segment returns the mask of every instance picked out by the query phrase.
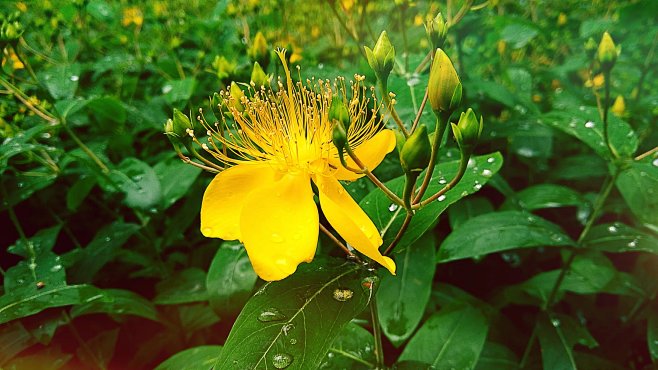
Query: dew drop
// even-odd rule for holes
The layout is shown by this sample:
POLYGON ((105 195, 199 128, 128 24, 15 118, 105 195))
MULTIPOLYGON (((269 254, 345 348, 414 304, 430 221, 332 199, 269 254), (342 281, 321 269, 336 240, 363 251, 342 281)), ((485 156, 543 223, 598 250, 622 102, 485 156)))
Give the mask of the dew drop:
POLYGON ((290 323, 283 325, 282 330, 282 331, 284 334, 284 335, 288 336, 291 330, 292 331, 294 328, 294 324, 290 323))
POLYGON ((476 161, 472 158, 470 158, 467 164, 468 167, 471 168, 475 166, 476 165, 476 161))
POLYGON ((552 318, 554 319, 551 319, 551 324, 555 327, 559 327, 561 324, 560 320, 556 318, 552 318))
POLYGON ((270 308, 261 312, 258 316, 258 321, 263 322, 270 322, 281 321, 287 318, 286 317, 286 316, 279 311, 278 309, 274 308, 270 308))
POLYGON ((636 239, 637 240, 633 240, 626 245, 630 248, 634 248, 638 246, 637 245, 638 240, 636 239))
POLYGON ((658 167, 658 158, 657 158, 652 161, 652 165, 658 167))
POLYGON ((289 342, 291 345, 295 345, 297 342, 297 340, 293 338, 292 337, 289 341, 289 342))
POLYGON ((616 226, 612 225, 608 227, 608 231, 611 233, 616 233, 618 230, 616 226))
POLYGON ((444 201, 446 198, 446 196, 444 195, 440 195, 442 196, 439 196, 437 200, 440 202, 444 201))
POLYGON ((55 265, 49 270, 54 273, 60 271, 62 269, 62 265, 55 265))
POLYGON ((438 183, 442 185, 447 183, 446 179, 444 178, 440 178, 438 182, 438 183))
POLYGON ((462 196, 460 197, 463 197, 468 196, 468 192, 467 191, 463 191, 460 195, 462 196))
POLYGON ((105 243, 106 242, 110 242, 112 240, 111 237, 108 236, 104 238, 105 243))
POLYGON ((79 80, 79 76, 75 75, 71 75, 73 76, 70 76, 70 80, 74 82, 78 81, 79 80))
POLYGON ((593 128, 595 127, 595 123, 591 121, 589 121, 585 123, 585 127, 588 128, 593 128))
POLYGON ((476 183, 475 183, 473 188, 475 189, 473 190, 480 190, 482 188, 482 184, 476 183))
POLYGON ((491 177, 493 175, 492 171, 488 169, 484 169, 482 172, 482 176, 489 177, 491 177))
POLYGON ((293 360, 292 356, 286 353, 276 353, 272 358, 272 362, 273 366, 277 369, 283 369, 287 368, 291 364, 293 360))
POLYGON ((333 292, 332 296, 336 301, 343 302, 350 300, 353 296, 354 292, 350 289, 344 288, 336 288, 333 292))
POLYGON ((487 159, 488 164, 489 163, 493 163, 495 160, 495 158, 491 157, 487 159))
POLYGON ((398 205, 396 204, 391 204, 388 208, 389 211, 392 212, 396 211, 398 209, 398 205))
POLYGON ((275 243, 280 243, 284 242, 284 238, 279 234, 276 233, 272 233, 270 237, 270 240, 275 243))

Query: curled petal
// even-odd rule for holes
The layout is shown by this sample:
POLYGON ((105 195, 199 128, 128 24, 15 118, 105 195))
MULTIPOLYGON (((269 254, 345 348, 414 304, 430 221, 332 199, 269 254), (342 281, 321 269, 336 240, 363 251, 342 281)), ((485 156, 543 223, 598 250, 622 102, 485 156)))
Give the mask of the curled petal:
MULTIPOLYGON (((391 152, 395 147, 396 142, 395 135, 392 130, 384 129, 357 147, 353 149, 355 154, 364 164, 367 168, 371 170, 378 166, 387 154, 391 152)), ((337 153, 330 158, 330 164, 337 169, 334 175, 338 180, 353 181, 363 176, 363 174, 358 174, 344 168, 341 164, 337 153)), ((345 158, 347 164, 351 167, 357 167, 353 160, 346 155, 345 158)))
POLYGON ((336 230, 349 244, 360 252, 387 268, 394 275, 396 267, 392 259, 381 254, 378 248, 383 242, 378 230, 370 219, 333 176, 324 176, 318 175, 313 178, 318 187, 321 207, 324 214, 329 222, 336 230))
POLYGON ((246 199, 255 190, 274 183, 276 173, 270 164, 262 163, 246 163, 237 165, 223 171, 216 175, 207 188, 204 194, 201 209, 201 233, 207 237, 215 237, 227 240, 241 239, 239 224, 240 216, 246 199))
POLYGON ((297 174, 288 173, 274 183, 252 192, 245 201, 240 218, 241 237, 255 271, 263 279, 269 281, 280 280, 292 274, 300 262, 309 262, 313 259, 317 244, 319 229, 319 219, 317 207, 314 202, 309 176, 303 173, 297 174))

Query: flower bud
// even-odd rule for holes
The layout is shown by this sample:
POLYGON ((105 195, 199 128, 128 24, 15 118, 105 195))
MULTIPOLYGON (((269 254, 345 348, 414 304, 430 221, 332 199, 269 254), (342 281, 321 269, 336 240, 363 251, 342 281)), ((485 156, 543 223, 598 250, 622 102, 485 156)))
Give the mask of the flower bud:
POLYGON ((251 81, 255 84, 258 89, 262 86, 269 86, 270 84, 270 78, 264 71, 258 62, 254 62, 254 66, 252 70, 251 77, 251 81))
MULTIPOLYGON (((173 120, 171 124, 171 128, 170 132, 175 136, 179 138, 185 138, 189 136, 189 130, 193 130, 193 126, 188 116, 181 112, 177 109, 174 109, 173 120)), ((168 121, 165 125, 165 130, 168 125, 168 121)), ((167 133, 166 129, 164 133, 167 133)))
POLYGON ((600 64, 603 71, 609 71, 614 65, 617 59, 619 52, 616 47, 613 40, 608 32, 605 32, 602 37, 597 50, 597 59, 600 64))
POLYGON ((350 124, 350 118, 348 109, 342 98, 339 95, 333 96, 329 110, 328 115, 330 122, 338 121, 343 127, 346 132, 349 128, 350 124))
POLYGON ((241 88, 234 82, 232 82, 230 88, 230 94, 231 98, 229 102, 229 105, 234 108, 239 112, 243 112, 244 111, 244 107, 242 104, 242 100, 245 95, 244 94, 241 88))
POLYGON ((430 103, 434 112, 438 115, 439 112, 453 112, 461 102, 462 94, 462 85, 455 69, 450 59, 442 49, 437 49, 435 53, 434 59, 431 67, 428 86, 428 95, 430 103))
POLYGON ((338 151, 339 155, 342 159, 345 147, 347 143, 347 131, 344 125, 337 119, 334 123, 332 134, 332 141, 338 151))
POLYGON ((406 173, 415 172, 421 172, 429 163, 431 155, 431 146, 425 125, 420 125, 404 143, 400 152, 400 161, 403 168, 406 173))
POLYGON ((260 63, 266 66, 269 62, 269 58, 268 47, 267 42, 263 34, 259 31, 255 36, 252 43, 251 47, 247 51, 248 55, 252 60, 260 63))
POLYGON ((451 123, 454 136, 464 156, 470 156, 478 141, 483 128, 483 120, 481 116, 479 122, 475 114, 470 107, 466 112, 462 112, 459 120, 457 124, 451 123))
POLYGON ((625 112, 625 107, 626 109, 624 97, 620 95, 616 97, 616 98, 610 109, 611 112, 618 117, 620 117, 624 116, 625 112))
POLYGON ((386 31, 383 31, 372 50, 366 46, 365 48, 366 56, 369 64, 375 73, 378 79, 382 84, 386 85, 388 77, 393 68, 395 61, 395 50, 388 37, 386 31))
POLYGON ((440 12, 436 17, 426 24, 426 31, 434 49, 442 48, 444 44, 447 37, 448 27, 440 12))

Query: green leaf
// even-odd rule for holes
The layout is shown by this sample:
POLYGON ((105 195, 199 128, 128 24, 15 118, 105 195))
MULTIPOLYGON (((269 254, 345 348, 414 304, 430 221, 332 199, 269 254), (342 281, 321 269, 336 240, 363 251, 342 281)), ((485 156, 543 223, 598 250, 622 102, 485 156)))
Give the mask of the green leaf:
POLYGON ((60 347, 51 346, 41 350, 33 351, 29 351, 26 355, 22 355, 3 365, 3 370, 25 370, 29 369, 48 370, 56 370, 65 366, 71 359, 73 355, 61 351, 60 347))
POLYGON ((641 222, 649 224, 658 229, 658 162, 654 163, 640 162, 632 162, 629 167, 623 170, 618 176, 616 181, 616 185, 632 212, 641 222))
POLYGON ((162 209, 167 209, 178 200, 188 194, 189 189, 201 172, 201 169, 191 165, 183 163, 178 157, 159 162, 153 169, 161 185, 162 193, 162 209))
POLYGON ((33 345, 36 342, 20 321, 16 321, 5 325, 0 326, 0 348, 3 348, 0 352, 0 365, 1 367, 19 353, 33 345))
POLYGON ((582 154, 568 157, 561 158, 559 163, 553 168, 550 174, 550 178, 557 180, 584 180, 599 177, 605 177, 608 173, 608 169, 604 160, 598 156, 593 154, 582 154))
MULTIPOLYGON (((453 188, 437 200, 418 210, 412 220, 406 232, 401 239, 396 250, 400 251, 416 241, 422 235, 436 224, 441 213, 446 210, 449 206, 462 198, 480 190, 485 183, 501 168, 503 160, 499 152, 494 154, 472 157, 461 181, 453 188)), ((359 203, 383 235, 384 245, 389 244, 395 237, 396 232, 402 224, 405 217, 405 212, 390 201, 379 189, 375 189, 362 199, 359 203)), ((444 187, 446 183, 450 181, 458 171, 458 161, 437 164, 427 190, 425 198, 429 197, 444 187)), ((387 187, 397 194, 401 194, 404 186, 404 176, 386 182, 387 187)))
POLYGON ((153 304, 139 295, 131 291, 118 289, 108 289, 99 291, 99 296, 90 302, 86 302, 73 307, 70 313, 71 317, 78 317, 84 315, 96 313, 103 313, 119 315, 132 315, 137 316, 158 322, 158 313, 153 304))
POLYGON ((328 352, 319 368, 326 370, 342 370, 346 369, 357 370, 366 370, 375 368, 376 359, 374 353, 374 340, 373 336, 369 331, 350 321, 343 329, 333 342, 330 347, 328 352))
POLYGON ((469 306, 454 306, 450 308, 446 308, 431 316, 411 339, 400 356, 399 361, 412 360, 430 364, 435 367, 462 369, 471 369, 475 367, 483 348, 488 332, 488 322, 480 311, 469 306))
POLYGON ((39 74, 40 80, 45 86, 51 95, 56 100, 65 99, 69 99, 73 97, 77 89, 81 71, 80 64, 73 64, 67 65, 63 64, 61 65, 56 65, 44 70, 39 74))
POLYGON ((518 206, 525 210, 532 211, 538 209, 572 206, 583 206, 589 203, 577 192, 568 187, 546 183, 532 186, 526 188, 517 193, 517 199, 513 200, 507 199, 500 208, 501 210, 516 209, 518 206))
POLYGON ((85 176, 77 180, 69 189, 67 193, 66 201, 67 207, 70 211, 76 211, 77 209, 82 203, 86 198, 97 182, 96 177, 92 176, 85 176))
POLYGON ((209 269, 206 280, 206 284, 211 307, 221 315, 230 315, 237 314, 248 300, 256 282, 257 276, 253 269, 243 244, 233 242, 229 242, 222 245, 215 255, 209 269))
POLYGON ((462 225, 468 220, 477 216, 494 211, 493 205, 491 203, 488 199, 483 197, 474 196, 465 198, 455 204, 448 209, 449 222, 452 229, 456 229, 462 225))
POLYGON ((531 23, 520 21, 509 24, 502 29, 501 34, 502 40, 510 44, 515 49, 521 48, 525 46, 539 34, 537 26, 531 23))
POLYGON ((105 331, 84 342, 86 346, 80 346, 77 351, 77 355, 80 360, 90 368, 96 368, 105 369, 114 355, 117 340, 118 338, 119 328, 111 330, 105 331))
POLYGON ((117 125, 123 125, 125 122, 127 117, 126 110, 121 101, 114 97, 108 96, 92 99, 87 102, 87 106, 95 117, 98 122, 111 132, 113 132, 117 125))
POLYGON ((376 277, 360 266, 350 263, 326 265, 317 258, 312 264, 300 265, 296 273, 281 281, 267 283, 248 301, 232 328, 220 357, 213 368, 218 369, 241 368, 257 369, 284 368, 289 370, 306 369, 317 369, 331 344, 348 322, 365 309, 374 292, 376 277))
POLYGON ((547 317, 543 315, 538 321, 536 329, 541 348, 543 367, 544 369, 565 370, 577 370, 577 366, 572 351, 572 347, 568 344, 564 334, 559 326, 558 320, 553 322, 547 317))
MULTIPOLYGON (((603 128, 597 108, 584 106, 577 110, 563 111, 553 111, 542 116, 540 120, 550 126, 558 129, 577 138, 589 146, 599 155, 605 159, 613 159, 603 138, 603 128)), ((611 114, 608 115, 608 134, 612 148, 623 158, 627 158, 633 155, 637 149, 638 145, 638 139, 631 126, 626 122, 611 114)))
POLYGON ((46 251, 34 257, 22 261, 7 270, 4 276, 4 288, 5 292, 21 292, 22 294, 35 293, 45 287, 52 288, 66 285, 66 275, 60 257, 49 251, 46 251))
POLYGON ((62 226, 63 225, 57 225, 50 228, 40 230, 33 236, 25 240, 21 239, 17 240, 15 244, 7 248, 8 252, 27 258, 30 254, 28 250, 32 249, 36 255, 46 252, 51 251, 56 241, 62 226))
POLYGON ((162 195, 161 185, 155 172, 149 165, 136 158, 126 158, 120 164, 116 170, 112 170, 110 177, 120 188, 125 195, 125 203, 130 207, 142 209, 148 209, 159 203, 162 195))
POLYGON ((5 138, 0 146, 0 174, 4 172, 8 165, 10 158, 19 154, 30 152, 40 149, 51 150, 49 147, 34 142, 35 137, 36 137, 44 132, 53 129, 48 125, 42 124, 18 133, 12 137, 5 138))
POLYGON ((206 303, 193 304, 181 305, 177 307, 182 330, 185 334, 187 339, 191 338, 195 331, 212 326, 220 321, 220 319, 206 303))
POLYGON ((494 342, 486 342, 480 356, 475 370, 515 370, 519 369, 519 361, 515 353, 505 346, 494 342))
POLYGON ((652 235, 618 222, 605 224, 593 226, 583 241, 583 245, 588 248, 600 251, 611 252, 624 252, 643 251, 658 254, 658 239, 652 235))
POLYGON ((649 316, 647 323, 647 341, 650 354, 653 362, 658 364, 658 310, 654 309, 650 311, 649 316))
POLYGON ((192 95, 196 86, 196 80, 193 78, 185 78, 187 79, 167 81, 162 88, 163 95, 168 104, 171 105, 177 102, 186 102, 192 95))
POLYGON ((50 288, 47 286, 41 290, 26 294, 19 290, 10 292, 4 295, 0 296, 0 324, 13 320, 38 313, 48 308, 65 306, 82 303, 83 301, 92 300, 100 297, 98 288, 88 285, 67 285, 50 288))
POLYGON ((57 177, 57 175, 47 172, 49 170, 41 169, 41 171, 35 171, 28 174, 16 174, 15 176, 3 175, 1 181, 7 192, 7 194, 3 202, 0 202, 0 212, 6 209, 10 206, 14 206, 31 197, 34 193, 51 185, 57 177))
POLYGON ((118 221, 114 223, 106 226, 99 230, 92 240, 82 251, 78 251, 77 263, 69 269, 69 282, 90 282, 102 267, 116 257, 117 251, 132 235, 140 229, 139 225, 118 221))
POLYGON ((435 242, 433 236, 429 235, 419 239, 403 251, 394 255, 397 267, 396 275, 384 274, 377 295, 377 304, 381 325, 386 336, 390 339, 394 346, 398 346, 410 337, 420 322, 430 297, 432 282, 436 266, 435 261, 435 242))
POLYGON ((98 21, 103 22, 111 23, 116 19, 117 15, 111 5, 106 2, 102 0, 91 0, 87 5, 86 9, 88 13, 98 21))
POLYGON ((182 369, 191 370, 207 370, 211 368, 217 359, 222 350, 222 346, 210 345, 194 347, 177 353, 158 365, 154 370, 178 370, 182 369))
POLYGON ((481 215, 467 221, 459 228, 453 231, 443 242, 439 250, 437 262, 446 262, 466 258, 470 258, 510 249, 546 246, 571 246, 575 244, 558 226, 537 216, 525 212, 513 211, 505 211, 481 215))
POLYGON ((157 294, 153 301, 157 304, 177 304, 204 301, 208 300, 208 293, 206 289, 206 274, 203 270, 196 268, 189 268, 174 274, 167 279, 160 282, 156 285, 157 294))

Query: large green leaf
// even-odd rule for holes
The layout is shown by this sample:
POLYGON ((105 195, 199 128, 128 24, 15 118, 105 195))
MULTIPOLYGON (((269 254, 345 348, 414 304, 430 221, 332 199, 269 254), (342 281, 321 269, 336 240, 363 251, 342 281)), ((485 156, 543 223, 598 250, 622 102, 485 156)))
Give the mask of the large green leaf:
POLYGON ((130 207, 142 209, 148 209, 159 203, 162 196, 161 184, 154 170, 146 163, 136 158, 126 158, 119 164, 118 168, 110 173, 110 177, 125 195, 125 203, 130 207))
POLYGON ((153 167, 161 185, 162 191, 162 208, 165 209, 173 205, 176 201, 184 196, 188 193, 190 187, 196 180, 201 171, 198 167, 186 164, 177 157, 160 162, 153 167))
POLYGON ((45 251, 33 258, 29 258, 20 262, 7 270, 4 276, 4 288, 5 292, 21 292, 22 294, 35 293, 44 288, 52 288, 66 285, 66 276, 62 262, 60 257, 49 251, 45 251))
POLYGON ((343 370, 347 369, 356 370, 365 370, 374 369, 376 360, 374 353, 374 339, 372 334, 367 330, 352 322, 347 324, 336 338, 330 347, 329 351, 319 367, 324 370, 343 370))
POLYGON ((616 222, 615 223, 603 224, 592 227, 586 238, 582 241, 584 246, 595 250, 610 252, 621 252, 644 251, 658 254, 658 239, 651 234, 631 227, 622 223, 616 222))
POLYGON ((8 293, 0 297, 0 324, 13 320, 35 314, 48 308, 65 306, 87 302, 102 297, 98 288, 88 285, 67 285, 50 288, 47 286, 40 290, 33 292, 26 293, 21 290, 16 290, 8 293))
POLYGON ((505 346, 494 342, 486 342, 480 356, 475 370, 515 370, 519 369, 519 362, 515 353, 505 346))
POLYGON ((42 71, 39 76, 41 81, 55 100, 72 98, 77 90, 81 69, 79 64, 73 64, 67 65, 63 64, 61 65, 53 66, 42 71))
POLYGON ((400 356, 399 361, 411 360, 430 364, 435 367, 450 369, 473 369, 478 361, 488 333, 488 323, 481 311, 469 306, 459 306, 446 308, 431 316, 411 339, 400 356))
POLYGON ((572 351, 572 345, 560 326, 560 321, 556 318, 550 318, 543 314, 538 320, 536 329, 540 344, 544 369, 567 370, 577 370, 577 366, 572 351))
POLYGON ((430 297, 432 282, 436 265, 434 261, 435 257, 435 242, 433 236, 429 235, 421 238, 394 257, 397 267, 396 277, 385 273, 377 294, 377 304, 379 316, 383 331, 395 346, 399 346, 404 341, 409 338, 420 322, 430 297))
POLYGON ((194 347, 177 353, 158 365, 154 370, 178 370, 182 369, 191 370, 207 370, 211 368, 217 359, 222 350, 222 346, 209 345, 204 346, 194 347))
POLYGON ((63 225, 57 225, 53 227, 39 230, 35 235, 27 239, 18 239, 15 244, 7 248, 7 251, 26 258, 30 255, 29 250, 33 249, 35 254, 40 254, 43 252, 52 250, 61 229, 63 225))
POLYGON ((253 269, 245 249, 241 243, 230 242, 222 245, 215 255, 209 269, 206 279, 206 285, 211 306, 221 315, 230 315, 238 313, 242 308, 248 299, 257 279, 257 276, 253 269))
POLYGON ((348 322, 363 311, 372 298, 376 277, 360 266, 350 263, 344 263, 340 265, 327 264, 317 259, 312 264, 300 266, 295 274, 281 281, 267 283, 248 301, 231 330, 219 359, 215 364, 214 369, 246 368, 253 369, 316 369, 322 361, 332 342, 348 322))
POLYGON ((476 216, 494 211, 494 207, 488 199, 483 197, 473 196, 462 199, 448 209, 449 222, 452 229, 458 228, 468 220, 476 216))
POLYGON ((196 268, 189 268, 174 274, 156 285, 157 294, 153 301, 157 304, 177 304, 204 301, 208 300, 208 292, 206 288, 206 274, 203 270, 196 268))
POLYGON ((455 230, 445 239, 440 248, 437 257, 438 262, 446 262, 459 259, 476 257, 496 252, 517 248, 524 248, 544 246, 570 246, 575 244, 558 226, 537 216, 525 212, 515 211, 505 211, 503 212, 487 213, 469 220, 455 230))
MULTIPOLYGON (((397 250, 402 250, 418 239, 424 233, 435 225, 441 213, 458 200, 481 189, 484 184, 501 168, 503 160, 499 153, 474 157, 469 162, 469 166, 461 181, 452 189, 439 198, 416 212, 406 232, 398 243, 397 250)), ((384 245, 388 244, 393 240, 405 217, 405 212, 390 201, 379 189, 375 189, 360 201, 360 205, 369 216, 383 235, 384 245)), ((450 181, 458 171, 459 161, 452 161, 436 165, 425 199, 444 187, 446 183, 450 181)), ((404 177, 399 177, 385 184, 394 192, 401 195, 404 185, 404 177)))
MULTIPOLYGON (((558 129, 577 138, 592 148, 600 156, 607 159, 611 159, 612 155, 604 141, 603 134, 603 126, 597 108, 593 107, 586 107, 582 106, 579 110, 561 111, 553 111, 542 116, 540 121, 550 126, 558 129)), ((622 157, 629 157, 633 155, 637 149, 638 145, 638 139, 631 126, 627 123, 614 115, 609 114, 608 119, 608 132, 610 143, 614 151, 622 157)))
POLYGON ((3 140, 0 146, 0 175, 8 168, 9 159, 14 156, 22 153, 26 153, 34 151, 38 149, 43 149, 52 150, 53 148, 40 144, 36 143, 35 138, 36 137, 45 131, 52 130, 52 127, 45 125, 39 125, 16 134, 12 137, 8 137, 3 140))
POLYGON ((658 231, 658 162, 654 161, 654 163, 642 162, 633 162, 619 174, 616 181, 616 185, 632 212, 641 221, 651 225, 658 231))
POLYGON ((153 304, 139 295, 129 290, 113 289, 107 289, 99 292, 100 297, 95 299, 90 302, 86 302, 79 305, 74 306, 71 311, 71 316, 76 317, 88 314, 97 313, 104 313, 118 315, 133 315, 145 318, 154 321, 158 321, 158 313, 153 304))
POLYGON ((507 199, 505 203, 501 206, 500 210, 514 209, 518 207, 525 210, 532 211, 537 209, 563 207, 570 206, 582 206, 587 204, 586 200, 577 192, 565 186, 550 184, 538 184, 540 185, 531 186, 524 189, 517 193, 517 199, 512 200, 507 199))

